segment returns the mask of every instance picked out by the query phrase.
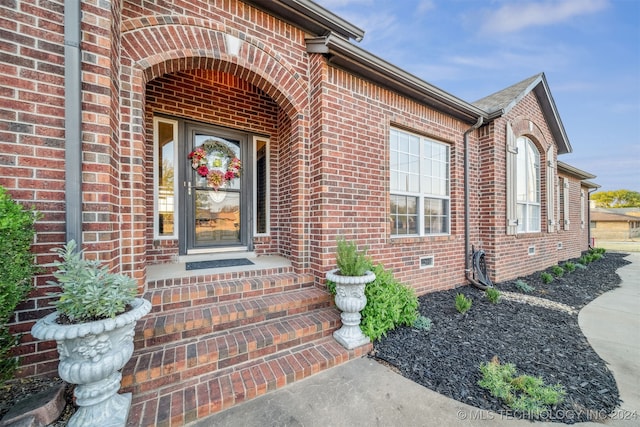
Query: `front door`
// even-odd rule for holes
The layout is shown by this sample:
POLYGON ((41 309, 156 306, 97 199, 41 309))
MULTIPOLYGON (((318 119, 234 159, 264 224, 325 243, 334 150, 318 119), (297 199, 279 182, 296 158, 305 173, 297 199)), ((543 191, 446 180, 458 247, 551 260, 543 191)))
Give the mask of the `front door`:
POLYGON ((246 172, 243 168, 248 146, 247 135, 200 125, 187 125, 187 142, 186 197, 186 215, 187 253, 195 253, 218 249, 239 249, 247 246, 248 237, 247 216, 247 207, 249 199, 246 172))

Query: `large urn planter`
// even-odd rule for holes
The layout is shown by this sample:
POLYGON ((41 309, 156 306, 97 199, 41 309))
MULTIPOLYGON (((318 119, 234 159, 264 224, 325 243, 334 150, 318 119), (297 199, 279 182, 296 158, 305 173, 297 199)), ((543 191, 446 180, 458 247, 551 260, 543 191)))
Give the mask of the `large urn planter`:
POLYGON ((74 395, 79 408, 68 422, 68 426, 125 426, 131 403, 131 393, 118 394, 122 375, 120 371, 131 358, 134 349, 133 340, 135 323, 152 309, 150 302, 141 298, 135 298, 131 305, 132 309, 113 318, 75 324, 59 324, 57 320, 60 313, 56 311, 37 321, 30 332, 34 337, 43 340, 56 340, 60 359, 58 369, 60 378, 69 383, 76 384, 74 395))
POLYGON ((326 273, 326 279, 336 284, 335 303, 337 307, 341 310, 341 318, 342 324, 341 328, 335 331, 333 335, 336 340, 343 346, 348 349, 353 349, 370 342, 369 338, 365 336, 360 328, 361 316, 360 312, 365 308, 367 301, 365 294, 365 285, 372 282, 376 279, 375 273, 367 270, 363 276, 348 276, 340 274, 340 269, 335 269, 326 273))

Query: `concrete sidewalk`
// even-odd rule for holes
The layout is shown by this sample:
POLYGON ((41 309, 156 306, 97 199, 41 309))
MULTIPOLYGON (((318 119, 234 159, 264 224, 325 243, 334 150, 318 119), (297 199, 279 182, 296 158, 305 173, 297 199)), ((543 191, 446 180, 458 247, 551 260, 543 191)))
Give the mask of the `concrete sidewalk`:
MULTIPOLYGON (((438 426, 507 426, 511 427, 532 426, 532 422, 512 419, 505 416, 466 405, 432 391, 397 374, 373 360, 361 358, 323 372, 280 390, 275 391, 191 424, 190 427, 265 427, 269 426, 342 427, 377 426, 399 427, 438 426)), ((640 299, 640 253, 633 253, 627 259, 633 263, 617 271, 623 281, 621 287, 598 298, 582 309, 579 315, 579 324, 594 349, 609 365, 617 382, 623 403, 612 419, 606 420, 605 425, 620 427, 640 426, 640 314, 638 310, 640 299)), ((535 426, 559 426, 563 424, 535 422, 535 426)), ((583 423, 578 426, 602 426, 602 423, 583 423)))

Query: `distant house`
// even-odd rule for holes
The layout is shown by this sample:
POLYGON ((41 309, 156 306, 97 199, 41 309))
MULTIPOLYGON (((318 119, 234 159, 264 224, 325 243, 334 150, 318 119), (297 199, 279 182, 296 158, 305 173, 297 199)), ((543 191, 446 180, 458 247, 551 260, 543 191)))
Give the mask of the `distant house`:
POLYGON ((591 210, 590 226, 591 230, 591 236, 595 239, 597 244, 598 240, 609 241, 626 241, 640 238, 640 216, 637 209, 628 210, 621 212, 617 209, 611 209, 595 208, 591 210))
MULTIPOLYGON (((326 290, 324 274, 335 266, 336 238, 343 236, 369 248, 367 254, 420 294, 467 284, 471 248, 484 249, 489 277, 495 282, 516 278, 575 257, 588 248, 588 193, 594 176, 558 161, 558 156, 573 151, 543 72, 475 102, 464 101, 369 53, 358 45, 365 32, 309 0, 52 2, 25 0, 2 3, 0 103, 0 183, 18 200, 42 212, 33 249, 40 264, 52 261, 51 249, 75 238, 93 257, 138 280, 140 291, 155 307, 137 328, 135 355, 123 371, 122 385, 134 394, 130 425, 178 425, 230 406, 365 353, 369 347, 348 351, 335 345, 330 336, 341 322, 326 290), (202 147, 205 157, 191 154, 202 147)), ((13 330, 25 333, 21 346, 22 376, 51 375, 56 372, 56 346, 50 342, 35 342, 28 333, 33 322, 51 310, 48 277, 37 277, 37 291, 18 310, 13 330)))

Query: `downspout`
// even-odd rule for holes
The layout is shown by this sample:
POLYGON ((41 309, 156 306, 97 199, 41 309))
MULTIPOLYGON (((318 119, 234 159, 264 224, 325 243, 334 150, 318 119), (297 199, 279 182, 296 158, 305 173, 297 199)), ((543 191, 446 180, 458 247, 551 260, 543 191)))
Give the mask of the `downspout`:
POLYGON ((465 132, 463 137, 464 141, 464 217, 465 259, 465 278, 470 282, 477 286, 480 285, 471 277, 470 254, 470 234, 469 227, 470 229, 469 212, 469 163, 468 157, 469 145, 469 134, 479 128, 484 122, 484 118, 480 116, 477 122, 465 132))
POLYGON ((81 113, 81 7, 80 0, 66 0, 64 10, 64 42, 65 64, 65 196, 66 241, 75 240, 80 248, 82 244, 82 148, 81 113))
POLYGON ((590 228, 591 224, 591 210, 590 206, 591 194, 599 189, 600 188, 595 188, 588 191, 587 192, 588 195, 587 200, 587 224, 586 224, 588 232, 587 237, 588 235, 588 248, 592 248, 591 243, 592 243, 591 238, 591 232, 590 228))

